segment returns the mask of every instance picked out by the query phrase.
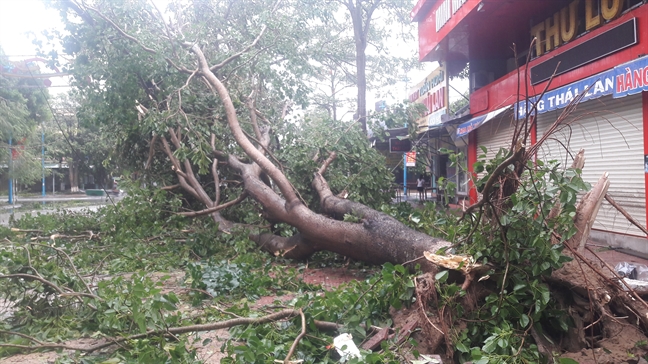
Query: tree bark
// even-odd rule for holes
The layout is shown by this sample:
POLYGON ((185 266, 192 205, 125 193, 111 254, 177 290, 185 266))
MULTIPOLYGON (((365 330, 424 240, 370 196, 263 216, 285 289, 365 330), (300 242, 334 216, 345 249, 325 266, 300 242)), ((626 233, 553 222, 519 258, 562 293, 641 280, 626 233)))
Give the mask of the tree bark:
POLYGON ((317 214, 301 203, 289 204, 261 180, 255 170, 258 166, 245 164, 230 159, 230 164, 241 172, 244 178, 245 188, 249 195, 263 206, 265 217, 270 221, 286 223, 297 228, 299 234, 289 238, 263 234, 254 237, 256 242, 264 249, 274 254, 280 254, 288 258, 299 259, 306 259, 315 252, 323 250, 335 252, 354 259, 377 264, 388 262, 402 264, 416 259, 422 256, 424 251, 434 251, 450 246, 449 242, 423 234, 411 229, 392 217, 355 202, 343 199, 333 195, 323 177, 317 172, 314 177, 313 187, 318 191, 323 214, 317 214), (334 218, 342 219, 345 214, 353 214, 362 220, 357 223, 339 221, 334 218))
POLYGON ((367 39, 370 28, 373 13, 381 3, 381 0, 377 0, 369 4, 367 10, 363 6, 363 0, 356 0, 354 5, 353 0, 346 0, 344 4, 350 12, 354 31, 354 36, 356 56, 357 95, 357 119, 365 135, 367 134, 366 117, 367 113, 366 106, 366 91, 367 87, 366 74, 366 55, 367 39))
POLYGON ((70 190, 73 194, 74 193, 79 191, 78 186, 78 168, 74 162, 68 164, 69 169, 69 173, 68 178, 69 176, 70 190))
POLYGON ((598 213, 600 207, 607 193, 610 184, 607 171, 600 178, 596 185, 588 193, 584 195, 580 203, 577 208, 576 215, 574 219, 574 223, 578 231, 567 243, 570 246, 578 252, 582 252, 589 237, 591 229, 598 213))

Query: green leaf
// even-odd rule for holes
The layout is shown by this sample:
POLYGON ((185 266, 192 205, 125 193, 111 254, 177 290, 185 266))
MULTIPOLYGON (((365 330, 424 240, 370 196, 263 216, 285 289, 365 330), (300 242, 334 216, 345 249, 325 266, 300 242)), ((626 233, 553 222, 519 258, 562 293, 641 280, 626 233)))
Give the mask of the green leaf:
POLYGON ((519 321, 522 328, 526 328, 528 325, 530 321, 529 316, 525 314, 522 314, 519 321))
POLYGON ((435 280, 440 283, 445 283, 449 275, 449 272, 446 270, 440 272, 435 275, 435 280))
POLYGON ((578 362, 573 359, 569 358, 559 358, 559 363, 562 364, 579 364, 579 362, 578 362))
POLYGON ((483 351, 487 353, 493 353, 497 347, 497 340, 494 339, 497 338, 492 336, 486 340, 485 344, 482 348, 483 351))

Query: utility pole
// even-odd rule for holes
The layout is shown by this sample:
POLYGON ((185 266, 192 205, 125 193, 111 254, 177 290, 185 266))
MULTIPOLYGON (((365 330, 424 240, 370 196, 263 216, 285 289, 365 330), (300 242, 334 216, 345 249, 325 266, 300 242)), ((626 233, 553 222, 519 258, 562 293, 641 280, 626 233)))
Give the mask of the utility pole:
POLYGON ((42 159, 42 196, 46 196, 45 181, 45 162, 44 141, 44 123, 41 123, 42 131, 41 139, 42 145, 42 159))
POLYGON ((12 135, 10 135, 9 142, 9 172, 8 189, 9 187, 8 196, 8 202, 9 204, 13 204, 13 176, 12 178, 13 170, 13 160, 12 139, 12 135))
POLYGON ((404 200, 407 200, 407 153, 404 153, 403 156, 403 194, 404 200))
MULTIPOLYGON (((406 202, 407 199, 407 153, 406 151, 403 155, 403 197, 406 202)), ((406 122, 405 125, 406 131, 408 126, 406 122)))

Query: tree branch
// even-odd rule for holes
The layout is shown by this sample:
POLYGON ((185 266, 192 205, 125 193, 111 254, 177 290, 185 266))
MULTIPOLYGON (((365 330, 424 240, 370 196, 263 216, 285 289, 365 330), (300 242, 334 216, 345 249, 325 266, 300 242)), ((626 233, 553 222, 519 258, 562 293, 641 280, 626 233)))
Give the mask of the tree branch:
POLYGON ((38 246, 46 248, 50 248, 65 256, 69 264, 76 276, 84 286, 86 290, 90 296, 96 299, 102 300, 101 298, 95 295, 88 285, 80 275, 71 258, 65 251, 59 248, 53 246, 37 243, 30 243, 30 245, 38 246))
POLYGON ((260 152, 253 145, 243 132, 239 123, 236 113, 236 109, 232 101, 227 89, 209 68, 207 61, 203 53, 197 45, 193 45, 191 49, 197 56, 201 74, 211 87, 213 91, 217 92, 221 99, 225 107, 228 124, 235 139, 244 151, 269 177, 273 179, 281 191, 285 198, 287 203, 292 204, 300 204, 299 199, 285 175, 260 152))
MULTIPOLYGON (((186 157, 183 161, 185 176, 189 183, 196 193, 199 200, 209 207, 213 206, 214 203, 208 195, 202 186, 198 181, 195 176, 192 168, 191 163, 186 157)), ((171 136, 171 139, 175 146, 179 149, 182 145, 179 137, 173 129, 169 127, 169 132, 171 136)))
POLYGON ((61 344, 47 344, 32 337, 24 334, 13 332, 0 330, 0 334, 17 335, 39 344, 37 346, 5 344, 0 344, 0 347, 10 347, 19 348, 25 350, 52 349, 61 349, 88 352, 92 352, 125 342, 159 335, 166 336, 182 334, 192 332, 201 332, 233 327, 233 326, 262 324, 284 319, 291 318, 300 314, 298 310, 288 309, 257 318, 238 318, 207 324, 167 328, 147 331, 146 333, 133 335, 126 337, 113 339, 108 342, 88 347, 78 347, 61 344))
POLYGON ((300 308, 299 313, 301 317, 301 332, 296 338, 291 346, 291 347, 284 361, 284 364, 290 364, 289 360, 290 358, 293 354, 299 342, 306 334, 306 321, 305 316, 302 310, 300 308))
POLYGON ((628 221, 641 230, 644 234, 648 235, 648 230, 628 213, 625 209, 616 202, 609 194, 610 193, 606 193, 605 198, 608 202, 623 215, 628 221))
POLYGON ((367 15, 365 20, 364 27, 362 30, 365 44, 366 45, 368 33, 370 28, 370 24, 372 17, 373 13, 377 8, 380 4, 381 0, 376 0, 372 5, 367 11, 367 15))
POLYGON ((149 153, 147 161, 144 169, 147 170, 150 168, 155 151, 155 145, 157 141, 158 137, 157 135, 153 135, 152 139, 150 143, 149 149, 149 153))
POLYGON ((319 169, 317 173, 320 175, 323 175, 326 171, 331 163, 336 159, 337 155, 337 153, 335 152, 331 152, 329 155, 329 156, 323 163, 319 169))
POLYGON ((492 188, 496 181, 505 170, 509 166, 519 161, 525 153, 525 148, 520 148, 512 155, 501 163, 493 172, 490 176, 483 188, 482 193, 482 199, 478 202, 472 205, 468 206, 463 214, 465 216, 467 215, 477 208, 483 205, 487 201, 489 200, 489 196, 492 188))
POLYGON ((218 205, 220 202, 220 180, 218 175, 217 164, 218 166, 218 161, 215 157, 212 162, 211 172, 214 180, 214 184, 215 194, 213 205, 218 205))
POLYGON ((199 211, 187 212, 183 212, 177 214, 188 217, 194 217, 208 215, 226 208, 237 204, 241 202, 248 196, 246 192, 244 192, 235 199, 223 204, 205 209, 199 211))
MULTIPOLYGON (((262 139, 262 135, 258 125, 257 115, 255 105, 255 91, 253 91, 248 98, 246 105, 250 112, 250 116, 254 132, 256 137, 260 144, 262 139)), ((258 148, 262 148, 261 144, 258 148)))
MULTIPOLYGON (((143 50, 151 54, 157 54, 157 51, 153 49, 146 46, 142 43, 136 38, 123 31, 120 27, 107 17, 101 12, 89 6, 85 6, 90 10, 94 12, 105 21, 114 29, 124 37, 140 46, 143 50)), ((164 57, 165 61, 182 73, 191 74, 191 71, 185 67, 176 65, 170 58, 164 57)))
POLYGON ((222 68, 231 62, 240 57, 247 52, 257 44, 263 35, 267 28, 267 24, 264 24, 261 29, 258 35, 251 44, 247 46, 242 50, 220 62, 220 63, 210 67, 209 70, 213 72, 218 70, 222 68))
POLYGON ((171 152, 170 146, 166 138, 161 138, 164 148, 165 152, 171 161, 173 165, 173 169, 178 177, 179 183, 182 188, 188 192, 193 196, 198 199, 200 198, 197 192, 187 181, 185 177, 186 175, 182 170, 179 163, 178 159, 174 156, 172 150, 171 152))

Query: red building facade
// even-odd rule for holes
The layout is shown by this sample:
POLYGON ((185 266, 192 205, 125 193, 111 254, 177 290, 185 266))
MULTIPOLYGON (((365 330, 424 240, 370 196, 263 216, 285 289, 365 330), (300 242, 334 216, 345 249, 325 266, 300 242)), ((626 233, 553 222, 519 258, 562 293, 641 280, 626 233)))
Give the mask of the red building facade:
MULTIPOLYGON (((547 0, 539 1, 517 0, 420 0, 412 11, 412 19, 419 24, 419 57, 421 61, 439 61, 451 76, 460 72, 469 64, 471 120, 456 125, 455 137, 468 144, 468 167, 471 172, 481 146, 488 147, 487 157, 494 155, 500 147, 510 148, 511 137, 516 121, 523 118, 535 104, 530 142, 535 143, 577 95, 582 98, 566 127, 556 134, 555 141, 546 143, 538 158, 559 160, 563 165, 571 164, 571 156, 581 148, 585 149, 587 161, 582 176, 592 184, 606 171, 610 174, 611 184, 609 194, 639 221, 648 223, 646 187, 648 183, 648 7, 643 0, 547 0)), ((646 237, 641 231, 632 225, 611 206, 605 203, 594 226, 598 231, 620 235, 646 237)), ((473 188, 469 194, 473 203, 479 197, 473 188)))

